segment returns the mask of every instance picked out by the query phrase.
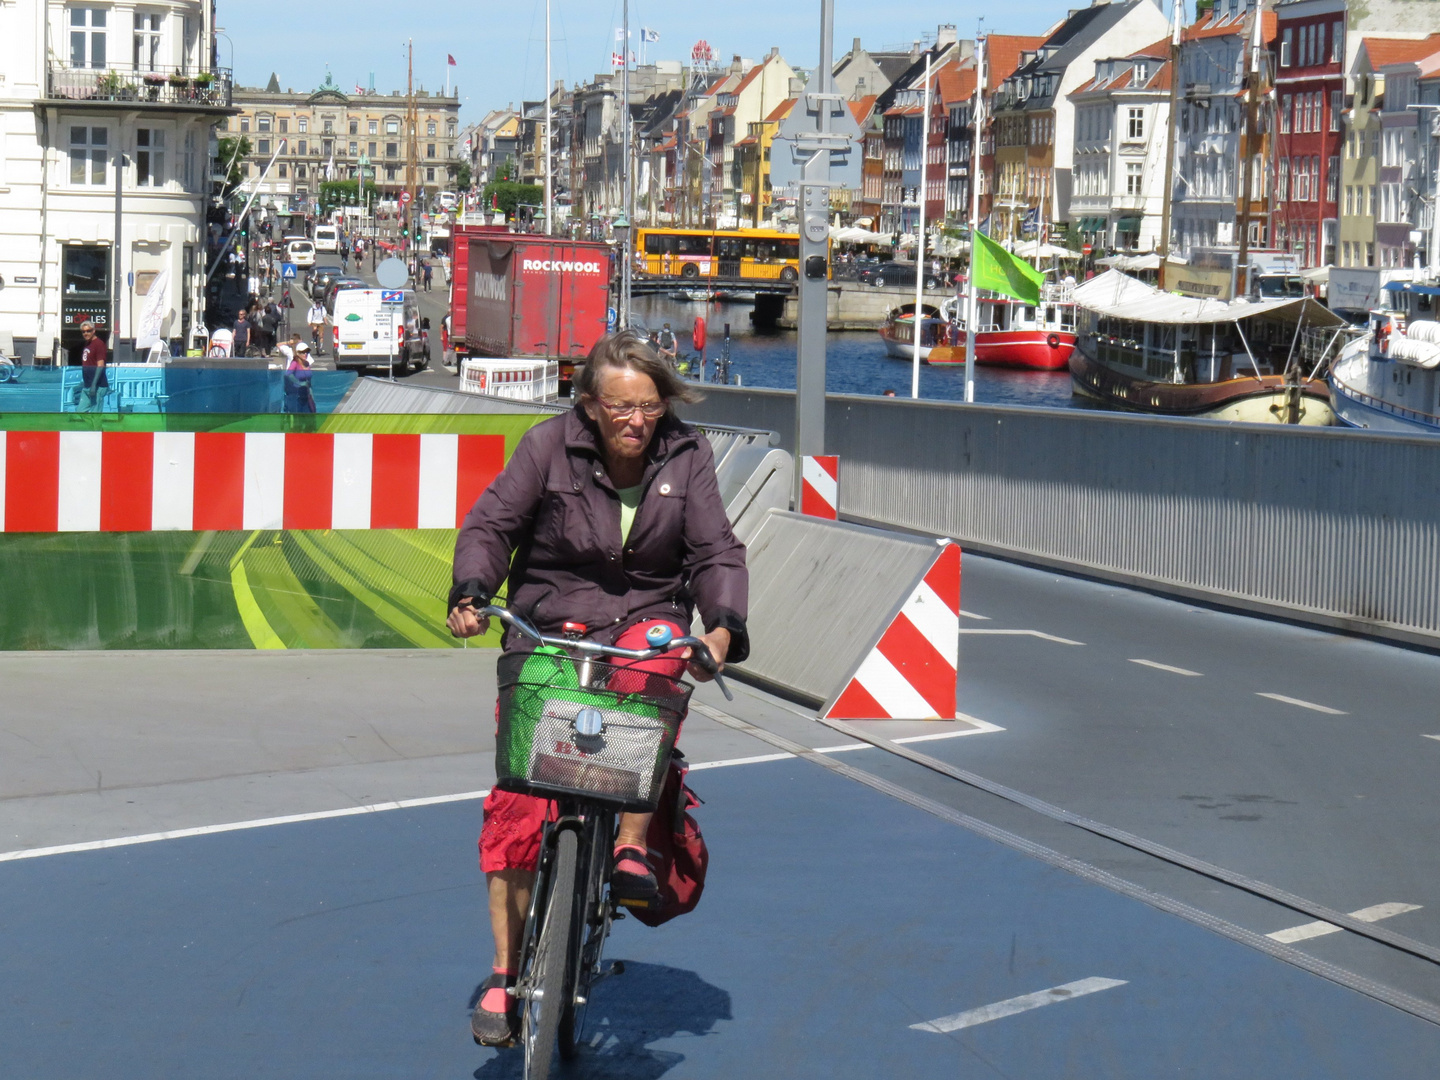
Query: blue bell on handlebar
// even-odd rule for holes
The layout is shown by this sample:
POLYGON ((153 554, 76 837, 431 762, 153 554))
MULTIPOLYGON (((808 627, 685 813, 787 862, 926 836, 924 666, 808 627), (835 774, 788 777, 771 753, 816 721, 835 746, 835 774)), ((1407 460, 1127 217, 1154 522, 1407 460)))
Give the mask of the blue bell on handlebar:
POLYGON ((646 633, 646 640, 648 645, 653 648, 662 648, 668 645, 674 638, 674 631, 669 625, 662 623, 652 626, 646 633))
POLYGON ((578 711, 572 723, 577 735, 583 737, 595 737, 600 735, 604 728, 604 720, 603 715, 599 710, 592 707, 584 707, 578 711))

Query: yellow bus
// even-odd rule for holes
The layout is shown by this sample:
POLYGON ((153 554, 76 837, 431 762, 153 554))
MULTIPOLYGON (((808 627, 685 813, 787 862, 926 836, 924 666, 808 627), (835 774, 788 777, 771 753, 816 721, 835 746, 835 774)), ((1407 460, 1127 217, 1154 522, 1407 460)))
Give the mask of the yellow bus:
POLYGON ((797 233, 785 233, 772 229, 749 229, 727 230, 671 228, 641 228, 636 231, 635 270, 651 277, 695 282, 708 279, 796 282, 799 278, 799 238, 797 233))

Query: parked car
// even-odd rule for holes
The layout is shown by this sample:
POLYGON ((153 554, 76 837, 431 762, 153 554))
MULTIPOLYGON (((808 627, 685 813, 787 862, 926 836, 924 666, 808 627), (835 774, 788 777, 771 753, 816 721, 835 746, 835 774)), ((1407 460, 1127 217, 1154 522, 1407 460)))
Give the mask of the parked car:
MULTIPOLYGON (((858 279, 861 283, 877 287, 913 287, 916 283, 916 266, 911 263, 885 262, 871 266, 867 266, 859 271, 858 279)), ((927 271, 924 281, 924 288, 933 290, 942 286, 941 277, 927 271)))

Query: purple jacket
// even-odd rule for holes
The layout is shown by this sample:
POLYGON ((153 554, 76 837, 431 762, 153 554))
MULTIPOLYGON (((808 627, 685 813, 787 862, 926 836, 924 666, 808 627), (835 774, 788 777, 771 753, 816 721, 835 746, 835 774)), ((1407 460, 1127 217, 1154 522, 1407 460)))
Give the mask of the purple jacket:
POLYGON ((508 579, 508 606, 532 620, 543 632, 559 633, 565 620, 585 623, 594 637, 605 641, 640 619, 663 616, 688 627, 697 608, 707 631, 723 626, 731 632, 730 663, 747 657, 748 574, 744 546, 733 534, 719 493, 712 450, 707 440, 692 427, 669 415, 660 419, 646 456, 642 495, 627 542, 621 545, 619 498, 602 464, 595 427, 577 408, 533 427, 522 437, 508 465, 469 511, 457 538, 449 609, 464 595, 488 601, 508 579))

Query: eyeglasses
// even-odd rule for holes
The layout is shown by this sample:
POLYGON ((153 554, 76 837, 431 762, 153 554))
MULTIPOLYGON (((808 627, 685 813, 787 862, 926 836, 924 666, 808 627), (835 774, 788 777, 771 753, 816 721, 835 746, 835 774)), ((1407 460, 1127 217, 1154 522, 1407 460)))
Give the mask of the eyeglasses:
POLYGON ((668 407, 666 401, 635 404, 611 402, 601 398, 594 399, 605 409, 612 419, 623 420, 630 418, 638 409, 645 419, 657 419, 665 413, 668 407))

